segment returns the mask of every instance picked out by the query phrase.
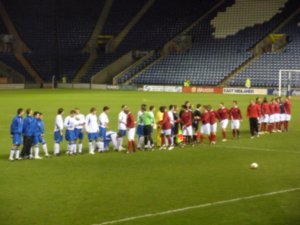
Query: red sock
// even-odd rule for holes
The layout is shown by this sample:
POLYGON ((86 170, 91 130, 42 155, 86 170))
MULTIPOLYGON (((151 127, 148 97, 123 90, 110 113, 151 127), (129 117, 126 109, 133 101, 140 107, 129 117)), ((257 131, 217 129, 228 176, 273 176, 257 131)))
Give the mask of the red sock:
POLYGON ((262 123, 261 128, 261 132, 267 131, 266 130, 266 123, 262 123))
POLYGON ((270 123, 269 126, 269 132, 271 133, 273 130, 273 123, 270 123))
POLYGON ((165 136, 163 135, 161 135, 161 146, 165 145, 165 136))
POLYGON ((205 136, 201 134, 200 137, 200 144, 203 144, 204 142, 205 136))
POLYGON ((136 144, 134 140, 132 141, 133 151, 134 152, 136 152, 136 144))
POLYGON ((128 141, 128 151, 131 152, 132 152, 132 146, 133 148, 132 144, 132 141, 128 141))
POLYGON ((235 128, 234 130, 233 128, 232 133, 233 138, 235 138, 236 134, 235 128))
MULTIPOLYGON (((217 138, 216 134, 213 134, 213 140, 215 143, 217 138)), ((225 134, 225 136, 226 136, 226 135, 225 134)))
POLYGON ((289 123, 290 122, 286 121, 284 123, 284 127, 286 131, 288 131, 289 123))

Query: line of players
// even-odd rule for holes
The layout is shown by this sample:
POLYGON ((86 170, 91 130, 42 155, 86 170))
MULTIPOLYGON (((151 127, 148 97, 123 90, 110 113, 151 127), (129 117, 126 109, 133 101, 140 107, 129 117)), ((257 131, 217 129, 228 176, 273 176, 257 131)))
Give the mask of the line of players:
MULTIPOLYGON (((127 135, 128 142, 127 153, 131 153, 136 151, 136 149, 154 149, 154 142, 152 136, 154 129, 157 129, 157 145, 160 150, 166 149, 171 150, 178 144, 182 146, 189 144, 204 143, 205 138, 209 138, 209 143, 216 144, 217 122, 219 119, 222 132, 222 141, 225 142, 227 137, 226 130, 229 122, 231 119, 232 138, 239 138, 240 132, 240 122, 242 119, 242 114, 238 106, 237 101, 233 101, 231 109, 226 108, 224 103, 220 103, 219 109, 215 110, 209 105, 202 106, 198 103, 195 110, 192 109, 191 103, 187 101, 178 112, 177 105, 161 106, 154 117, 155 107, 151 106, 147 109, 146 105, 142 104, 137 116, 137 121, 132 113, 126 105, 122 106, 121 111, 118 116, 118 132, 108 131, 109 123, 108 115, 109 111, 109 107, 105 106, 101 114, 97 118, 97 109, 93 107, 87 116, 81 114, 78 108, 71 110, 68 116, 63 120, 64 109, 59 108, 55 119, 54 138, 55 142, 54 147, 54 156, 60 155, 60 144, 63 140, 63 133, 65 128, 65 138, 68 142, 67 154, 71 155, 73 154, 82 153, 84 134, 86 131, 88 138, 88 144, 89 154, 95 154, 95 151, 104 152, 108 150, 110 142, 113 142, 114 150, 121 151, 126 150, 123 146, 123 138, 127 135), (137 145, 135 139, 136 131, 137 133, 137 145)), ((41 144, 46 157, 49 156, 44 136, 45 131, 42 112, 32 112, 31 108, 26 110, 27 116, 23 119, 24 109, 17 109, 17 115, 13 120, 11 124, 11 132, 13 143, 10 155, 9 160, 20 159, 32 158, 41 159, 39 155, 39 145, 41 144), (22 151, 20 156, 20 147, 22 144, 22 135, 24 140, 22 151)), ((281 98, 273 99, 269 104, 266 98, 260 104, 260 97, 250 103, 247 109, 247 116, 250 122, 251 139, 256 135, 265 133, 267 128, 269 132, 284 131, 288 131, 288 122, 291 118, 291 102, 289 96, 283 102, 281 98), (259 123, 261 124, 259 133, 259 123)))
POLYGON ((289 126, 289 122, 291 119, 291 97, 288 95, 284 101, 281 97, 276 98, 272 98, 269 103, 266 96, 261 103, 261 98, 256 98, 256 101, 251 101, 247 109, 247 115, 249 119, 251 138, 258 137, 263 134, 279 132, 284 132, 288 131, 289 126))

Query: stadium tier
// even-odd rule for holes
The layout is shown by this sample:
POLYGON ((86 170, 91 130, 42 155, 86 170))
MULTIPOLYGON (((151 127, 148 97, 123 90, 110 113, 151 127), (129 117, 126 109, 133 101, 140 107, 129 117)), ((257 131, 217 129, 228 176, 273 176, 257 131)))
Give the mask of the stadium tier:
MULTIPOLYGON (((164 45, 193 24, 193 28, 186 33, 192 40, 192 45, 188 50, 178 53, 156 55, 130 69, 122 76, 117 79, 117 83, 160 84, 181 85, 185 79, 190 79, 192 85, 218 85, 230 74, 254 56, 251 49, 269 34, 291 15, 300 5, 298 0, 254 1, 189 0, 180 1, 156 0, 130 29, 113 53, 98 52, 95 62, 91 62, 79 78, 81 82, 90 82, 92 76, 99 72, 128 52, 137 50, 160 51, 164 45), (192 23, 205 15, 196 25, 192 23), (245 17, 245 5, 248 12, 245 17)), ((145 0, 133 0, 129 2, 124 0, 114 0, 111 7, 105 8, 107 2, 103 0, 79 1, 63 0, 48 0, 44 1, 34 0, 23 1, 17 0, 1 0, 12 22, 24 43, 29 47, 30 52, 22 53, 44 81, 50 81, 54 75, 59 79, 65 75, 68 81, 72 82, 78 72, 88 60, 90 53, 81 53, 101 18, 103 11, 107 10, 107 18, 103 20, 103 27, 99 35, 108 35, 116 38, 149 1, 145 0)), ((272 78, 277 77, 279 69, 298 69, 296 64, 299 60, 299 56, 296 50, 299 45, 299 30, 298 25, 299 20, 297 16, 279 31, 289 34, 291 41, 282 53, 266 53, 246 66, 244 70, 230 80, 229 84, 235 86, 243 86, 246 77, 251 77, 253 86, 273 86, 278 83, 272 78)), ((33 80, 23 67, 12 54, 5 57, 3 52, 1 59, 25 75, 27 81, 33 80)), ((0 20, 0 33, 8 32, 4 24, 0 20)))
MULTIPOLYGON (((252 27, 240 30, 237 34, 228 36, 225 38, 214 38, 215 27, 212 24, 212 20, 216 17, 218 13, 226 11, 228 7, 233 5, 236 1, 226 1, 221 6, 206 18, 189 33, 193 39, 193 45, 191 49, 182 54, 172 54, 158 61, 152 66, 141 73, 140 75, 133 79, 133 83, 162 84, 182 84, 186 79, 190 79, 193 85, 217 85, 231 72, 240 66, 244 62, 252 56, 252 52, 246 51, 253 46, 256 42, 264 37, 292 11, 295 1, 291 1, 286 6, 283 11, 275 16, 270 20, 264 23, 256 25, 252 27)), ((244 17, 241 15, 235 15, 238 17, 232 21, 238 23, 239 20, 238 16, 244 17)), ((252 7, 256 7, 255 2, 253 2, 252 7)))
MULTIPOLYGON (((182 31, 213 6, 218 0, 208 1, 202 1, 200 2, 196 0, 176 1, 159 0, 154 2, 154 3, 137 24, 131 29, 117 50, 113 55, 109 55, 105 54, 99 55, 94 64, 83 79, 83 81, 89 81, 92 76, 97 72, 101 70, 127 52, 131 50, 155 50, 160 48, 169 40, 182 31)), ((114 27, 119 25, 118 19, 114 21, 110 21, 111 26, 114 27)))
POLYGON ((33 79, 24 68, 20 62, 18 61, 14 55, 15 54, 9 53, 0 53, 0 61, 11 67, 24 76, 27 82, 33 82, 33 79))
MULTIPOLYGON (((251 78, 252 84, 254 86, 261 87, 259 86, 267 87, 271 87, 278 86, 278 82, 279 70, 284 69, 299 69, 300 55, 299 49, 300 43, 300 30, 299 26, 300 18, 300 13, 286 25, 281 29, 279 33, 283 33, 289 35, 290 42, 282 51, 273 53, 265 53, 257 60, 249 66, 246 69, 233 79, 230 83, 233 86, 243 86, 246 78, 251 78)), ((297 76, 297 79, 293 80, 292 86, 296 87, 300 87, 300 83, 299 76, 297 76)))

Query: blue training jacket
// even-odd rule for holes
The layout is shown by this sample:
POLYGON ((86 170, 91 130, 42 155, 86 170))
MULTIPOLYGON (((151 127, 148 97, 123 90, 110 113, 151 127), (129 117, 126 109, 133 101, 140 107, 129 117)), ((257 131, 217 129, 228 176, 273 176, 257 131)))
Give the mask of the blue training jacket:
POLYGON ((44 134, 44 122, 42 120, 38 119, 34 120, 36 121, 35 124, 34 136, 41 136, 39 135, 44 134))
POLYGON ((23 134, 24 136, 28 136, 29 137, 34 135, 36 123, 36 118, 35 118, 31 116, 27 116, 24 120, 23 130, 23 134))
POLYGON ((22 116, 18 116, 18 115, 14 117, 12 121, 10 129, 10 133, 13 135, 14 134, 22 134, 23 128, 23 118, 22 116))

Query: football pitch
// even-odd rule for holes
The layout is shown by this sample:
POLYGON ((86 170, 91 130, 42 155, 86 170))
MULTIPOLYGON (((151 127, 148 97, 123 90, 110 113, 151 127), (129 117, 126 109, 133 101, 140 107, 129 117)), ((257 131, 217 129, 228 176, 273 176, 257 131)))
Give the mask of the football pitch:
MULTIPOLYGON (((0 126, 0 225, 97 225, 111 224, 130 225, 261 225, 300 225, 300 99, 295 96, 292 100, 292 119, 289 132, 264 135, 259 138, 250 139, 249 126, 245 113, 249 101, 257 96, 241 95, 158 93, 123 91, 62 90, 2 90, 0 94, 1 111, 0 126), (44 114, 46 137, 50 154, 53 150, 53 136, 54 120, 58 107, 64 107, 66 116, 71 108, 80 107, 82 114, 88 114, 90 108, 94 106, 98 109, 98 115, 107 104, 111 109, 109 114, 111 130, 117 131, 117 115, 122 104, 127 104, 136 115, 141 103, 157 106, 173 104, 182 105, 187 99, 193 103, 210 104, 216 109, 222 100, 229 108, 233 99, 238 101, 244 117, 241 127, 241 139, 231 140, 230 126, 228 129, 228 140, 225 144, 220 141, 220 130, 218 126, 218 137, 216 146, 211 146, 207 142, 203 145, 187 148, 176 148, 172 151, 139 151, 135 154, 127 154, 111 151, 106 153, 91 155, 87 154, 87 141, 85 136, 84 155, 72 156, 63 155, 41 160, 8 161, 11 142, 9 131, 10 123, 18 108, 31 108, 44 114), (258 162, 259 168, 255 170, 248 167, 253 162, 258 162)), ((63 153, 66 149, 67 144, 64 140, 61 146, 63 153)))

